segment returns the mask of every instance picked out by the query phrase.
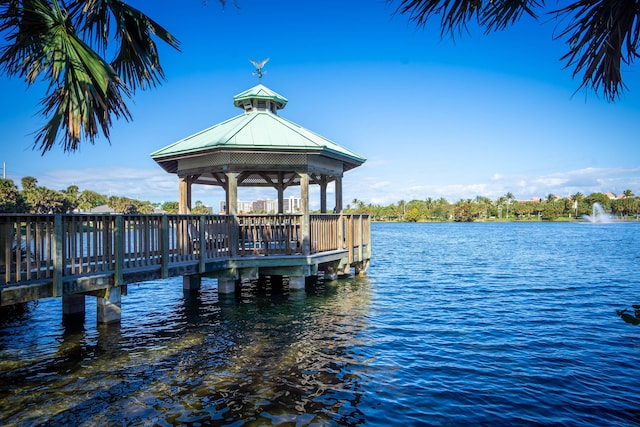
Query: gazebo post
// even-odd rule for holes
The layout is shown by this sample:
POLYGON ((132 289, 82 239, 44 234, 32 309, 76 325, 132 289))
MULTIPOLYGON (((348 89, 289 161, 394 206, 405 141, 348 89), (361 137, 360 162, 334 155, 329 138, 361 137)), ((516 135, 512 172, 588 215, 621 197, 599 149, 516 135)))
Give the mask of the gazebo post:
POLYGON ((191 188, 192 182, 190 176, 179 177, 179 214, 189 214, 191 211, 191 188))
MULTIPOLYGON (((300 177, 300 190, 302 214, 301 223, 300 222, 302 244, 301 249, 303 255, 310 256, 310 227, 309 204, 309 184, 310 178, 307 172, 297 173, 300 177)), ((289 275, 289 286, 290 290, 305 290, 306 276, 304 273, 300 275, 289 275)))
POLYGON ((238 173, 228 172, 226 174, 226 199, 227 215, 232 216, 231 228, 229 237, 230 245, 230 254, 232 257, 237 255, 239 242, 239 227, 237 215, 237 181, 238 173))
POLYGON ((227 187, 226 185, 226 195, 227 215, 237 215, 237 206, 238 202, 237 191, 237 179, 238 173, 228 172, 226 174, 227 187))
POLYGON ((302 218, 301 222, 302 240, 302 255, 310 255, 310 229, 309 200, 309 175, 306 173, 300 173, 300 190, 301 198, 302 218))
POLYGON ((320 180, 320 210, 323 215, 327 212, 327 202, 326 198, 327 192, 327 178, 323 176, 320 180))
POLYGON ((279 171, 278 176, 277 192, 278 202, 278 214, 283 214, 284 212, 284 190, 283 173, 279 171))
POLYGON ((337 213, 341 213, 342 211, 342 177, 340 176, 336 176, 335 179, 335 212, 337 213))

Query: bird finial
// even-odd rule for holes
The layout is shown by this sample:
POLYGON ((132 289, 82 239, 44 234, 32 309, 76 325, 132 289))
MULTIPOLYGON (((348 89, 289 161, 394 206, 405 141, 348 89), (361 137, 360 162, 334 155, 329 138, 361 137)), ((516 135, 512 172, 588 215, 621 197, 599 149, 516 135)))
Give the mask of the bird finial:
POLYGON ((256 68, 255 72, 252 74, 258 76, 260 84, 263 74, 264 74, 262 70, 265 65, 269 60, 271 58, 267 57, 261 61, 257 61, 253 59, 249 59, 249 63, 250 61, 256 68))

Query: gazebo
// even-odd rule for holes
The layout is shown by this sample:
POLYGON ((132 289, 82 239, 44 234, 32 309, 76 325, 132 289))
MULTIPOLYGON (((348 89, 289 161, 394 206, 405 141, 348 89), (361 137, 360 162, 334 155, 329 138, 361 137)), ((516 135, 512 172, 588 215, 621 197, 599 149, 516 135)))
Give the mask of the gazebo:
POLYGON ((271 90, 261 83, 233 97, 234 105, 243 110, 242 114, 208 128, 152 153, 151 157, 167 172, 177 174, 179 181, 179 212, 185 214, 191 211, 191 193, 193 184, 220 186, 225 190, 227 213, 234 216, 237 212, 237 187, 274 187, 278 192, 278 213, 283 213, 284 191, 291 186, 300 186, 301 207, 303 216, 309 218, 309 184, 320 185, 320 209, 323 214, 327 212, 327 184, 335 182, 335 212, 339 213, 342 209, 342 179, 345 172, 361 165, 367 159, 312 131, 279 116, 278 111, 284 108, 288 102, 286 98, 271 90))
POLYGON ((63 314, 84 313, 84 295, 98 296, 98 322, 120 321, 122 286, 138 281, 182 275, 185 289, 197 288, 203 276, 217 278, 219 293, 233 293, 243 279, 271 278, 271 285, 286 276, 289 289, 304 289, 308 278, 318 277, 321 271, 330 280, 354 270, 357 275, 365 273, 371 256, 370 217, 364 214, 342 214, 342 179, 345 172, 363 164, 363 157, 315 133, 279 116, 277 112, 286 106, 288 100, 260 83, 234 97, 234 105, 242 109, 242 114, 176 142, 150 155, 163 169, 179 177, 179 215, 6 215, 0 218, 0 305, 8 305, 50 296, 63 297, 63 314), (278 215, 239 215, 237 211, 237 191, 239 186, 275 188, 278 195, 278 215), (226 194, 227 215, 191 215, 191 189, 194 184, 221 186, 226 194), (291 186, 300 186, 301 213, 284 214, 284 191, 291 186), (309 215, 309 185, 320 185, 320 214, 309 215), (327 214, 327 186, 335 183, 335 214, 327 214))
MULTIPOLYGON (((226 212, 232 224, 228 230, 230 260, 235 267, 227 269, 223 276, 218 276, 219 292, 229 292, 241 277, 247 277, 283 275, 289 277, 289 288, 304 288, 305 277, 314 276, 321 267, 326 277, 334 277, 337 271, 346 271, 353 266, 358 273, 365 272, 369 259, 369 220, 362 215, 356 220, 354 215, 327 215, 327 185, 333 182, 335 186, 335 214, 342 214, 342 179, 345 172, 363 164, 366 159, 326 138, 278 115, 288 102, 286 98, 260 83, 234 97, 234 105, 243 110, 241 114, 176 142, 151 154, 152 158, 167 172, 177 174, 179 181, 179 214, 189 214, 191 210, 191 193, 193 184, 221 186, 226 194, 226 212), (278 214, 273 216, 237 215, 238 187, 271 187, 278 191, 278 214), (284 216, 284 191, 291 186, 300 186, 300 214, 284 216), (319 185, 321 215, 311 217, 309 206, 309 185, 319 185), (233 269, 240 265, 247 266, 238 272, 233 269)), ((200 229, 200 242, 206 237, 203 225, 200 229)), ((207 263, 203 261, 200 271, 208 271, 207 263)), ((261 78, 261 67, 256 72, 261 78)))

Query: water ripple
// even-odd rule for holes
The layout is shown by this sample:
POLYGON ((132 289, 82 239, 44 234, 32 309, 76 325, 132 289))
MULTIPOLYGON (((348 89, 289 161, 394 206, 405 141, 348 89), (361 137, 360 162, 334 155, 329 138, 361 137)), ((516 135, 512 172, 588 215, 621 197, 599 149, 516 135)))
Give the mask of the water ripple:
POLYGON ((640 328, 624 323, 615 312, 638 302, 640 223, 593 227, 580 224, 373 224, 373 259, 367 278, 348 279, 292 293, 247 286, 237 298, 218 297, 215 280, 205 280, 200 293, 183 294, 180 279, 134 284, 123 301, 122 327, 95 327, 95 304, 87 298, 87 320, 80 331, 66 331, 60 323, 60 301, 45 300, 0 327, 0 425, 257 425, 404 425, 531 425, 602 426, 640 424, 637 387, 640 328))

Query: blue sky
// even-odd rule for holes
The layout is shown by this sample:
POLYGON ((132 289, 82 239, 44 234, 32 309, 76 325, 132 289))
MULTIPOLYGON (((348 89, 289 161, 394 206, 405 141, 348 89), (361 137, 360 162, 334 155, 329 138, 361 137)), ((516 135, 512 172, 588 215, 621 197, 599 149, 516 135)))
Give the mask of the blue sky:
MULTIPOLYGON (((71 155, 57 149, 43 156, 31 149, 35 132, 44 124, 37 104, 44 93, 39 85, 29 88, 19 79, 0 77, 0 160, 7 163, 7 175, 18 183, 23 176, 35 176, 41 185, 61 190, 72 184, 103 193, 154 201, 177 200, 177 177, 164 172, 148 155, 155 150, 241 113, 232 103, 233 96, 258 83, 248 58, 270 58, 262 83, 290 100, 281 115, 368 158, 366 164, 344 175, 344 205, 355 198, 375 204, 443 197, 452 201, 479 196, 496 198, 510 192, 518 199, 608 191, 620 193, 628 188, 640 195, 640 80, 638 66, 625 69, 624 76, 628 90, 618 102, 609 103, 590 92, 575 92, 579 84, 560 60, 565 45, 553 39, 555 24, 544 17, 538 22, 525 18, 507 31, 486 35, 474 27, 454 40, 440 38, 437 20, 425 29, 418 29, 384 0, 352 1, 277 1, 235 0, 223 9, 217 1, 188 0, 180 3, 165 1, 130 1, 174 34, 182 43, 182 53, 160 45, 167 82, 153 90, 137 92, 130 104, 133 122, 117 121, 111 131, 111 144, 103 138, 71 155)), ((216 187, 194 186, 194 198, 216 207, 224 192, 216 187)), ((275 190, 240 190, 240 198, 276 197, 275 190)), ((317 206, 316 188, 312 193, 312 205, 317 206)), ((286 195, 299 195, 297 188, 286 195)))

